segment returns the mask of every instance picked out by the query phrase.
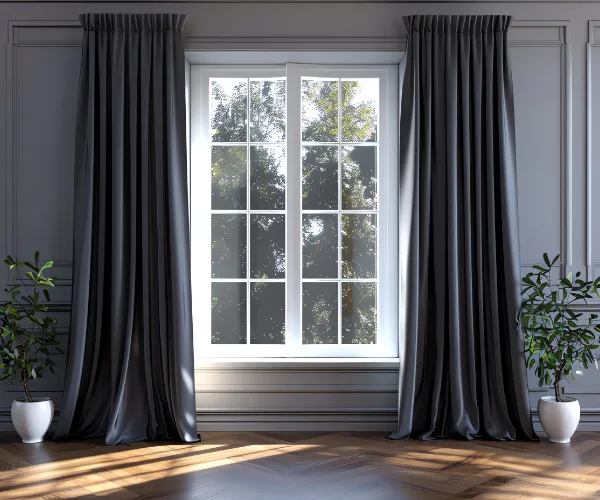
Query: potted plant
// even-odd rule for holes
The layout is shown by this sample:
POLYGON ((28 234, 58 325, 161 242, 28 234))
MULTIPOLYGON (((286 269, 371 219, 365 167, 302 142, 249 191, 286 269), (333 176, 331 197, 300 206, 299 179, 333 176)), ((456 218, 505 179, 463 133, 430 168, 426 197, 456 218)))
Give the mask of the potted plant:
POLYGON ((34 262, 20 262, 9 256, 4 261, 15 274, 18 282, 5 289, 9 299, 0 305, 0 380, 8 379, 12 382, 18 380, 22 384, 26 396, 13 401, 11 412, 13 424, 24 443, 41 442, 50 425, 54 412, 53 401, 48 397, 32 397, 28 384, 33 380, 42 378, 46 369, 54 373, 55 362, 51 357, 62 352, 56 339, 56 319, 47 315, 49 298, 49 289, 54 287, 54 280, 45 276, 44 272, 53 265, 52 260, 39 266, 39 252, 35 252, 34 262))
POLYGON ((571 272, 566 278, 551 280, 551 268, 559 259, 559 254, 551 261, 546 253, 543 257, 545 265, 534 265, 535 272, 530 272, 523 278, 521 318, 521 324, 524 337, 528 368, 535 368, 535 373, 539 380, 540 387, 544 385, 553 387, 555 395, 542 397, 538 402, 538 415, 543 428, 551 442, 560 443, 568 443, 578 425, 580 417, 580 405, 576 399, 562 395, 560 385, 563 380, 575 379, 575 374, 583 374, 574 368, 576 363, 586 368, 593 364, 597 365, 597 354, 593 352, 598 347, 597 336, 600 331, 597 314, 585 314, 574 309, 574 304, 585 304, 589 298, 599 297, 600 277, 594 281, 581 280, 581 273, 577 272, 574 280, 571 272))

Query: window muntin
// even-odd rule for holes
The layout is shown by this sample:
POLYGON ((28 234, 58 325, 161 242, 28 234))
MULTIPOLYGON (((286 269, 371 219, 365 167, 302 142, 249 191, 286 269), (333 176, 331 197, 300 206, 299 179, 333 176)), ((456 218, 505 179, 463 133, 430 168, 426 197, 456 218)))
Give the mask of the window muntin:
POLYGON ((285 79, 280 77, 210 77, 209 82, 210 99, 211 197, 212 224, 211 228, 212 268, 211 317, 211 344, 285 344, 285 178, 286 174, 285 111, 285 79))
POLYGON ((192 67, 192 162, 191 185, 195 342, 197 357, 339 357, 397 357, 397 331, 392 308, 394 293, 383 293, 394 286, 391 281, 379 276, 378 269, 391 256, 389 234, 382 235, 381 224, 390 225, 381 208, 392 208, 391 196, 380 192, 380 169, 382 162, 395 161, 393 143, 385 138, 398 114, 386 112, 386 104, 397 105, 397 67, 329 67, 289 64, 286 69, 274 67, 192 67), (208 274, 201 227, 206 228, 206 164, 212 165, 210 188, 211 265, 208 274))
POLYGON ((377 251, 378 183, 379 157, 378 152, 379 78, 348 79, 335 78, 301 77, 302 97, 301 109, 302 123, 302 344, 376 344, 378 327, 377 315, 378 307, 377 251))

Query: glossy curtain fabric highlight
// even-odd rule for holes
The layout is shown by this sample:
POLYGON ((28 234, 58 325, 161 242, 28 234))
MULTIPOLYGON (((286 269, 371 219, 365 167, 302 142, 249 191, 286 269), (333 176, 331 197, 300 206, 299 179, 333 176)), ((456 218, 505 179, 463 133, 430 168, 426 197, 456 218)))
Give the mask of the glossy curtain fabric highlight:
POLYGON ((73 290, 70 339, 64 399, 55 439, 104 436, 107 444, 162 438, 190 441, 198 440, 195 415, 186 140, 185 69, 183 30, 187 16, 166 14, 134 15, 88 14, 80 16, 84 32, 77 123, 75 181, 73 290))
POLYGON ((522 337, 517 321, 520 304, 520 276, 513 90, 507 40, 510 16, 411 16, 403 19, 409 34, 401 102, 400 145, 400 370, 398 430, 389 437, 429 439, 441 437, 512 439, 537 439, 531 421, 522 337))

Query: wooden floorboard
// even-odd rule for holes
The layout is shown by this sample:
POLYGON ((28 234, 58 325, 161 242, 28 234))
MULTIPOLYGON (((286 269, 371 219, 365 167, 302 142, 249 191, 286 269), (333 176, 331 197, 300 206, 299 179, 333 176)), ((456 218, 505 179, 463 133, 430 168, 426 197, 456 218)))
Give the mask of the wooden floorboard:
POLYGON ((55 499, 78 498, 235 500, 409 500, 448 499, 583 499, 600 498, 600 433, 578 433, 568 445, 551 444, 544 439, 540 443, 516 442, 438 440, 434 441, 391 441, 382 433, 318 433, 286 432, 240 433, 203 433, 201 443, 147 442, 107 447, 99 440, 64 443, 45 442, 33 445, 22 444, 13 435, 0 438, 0 498, 55 499))

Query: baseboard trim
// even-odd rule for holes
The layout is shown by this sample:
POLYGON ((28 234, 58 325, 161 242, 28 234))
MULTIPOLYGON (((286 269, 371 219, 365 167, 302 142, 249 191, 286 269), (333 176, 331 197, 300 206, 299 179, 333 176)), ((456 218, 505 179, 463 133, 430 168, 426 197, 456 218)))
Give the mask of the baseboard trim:
POLYGON ((286 431, 391 431, 397 423, 397 410, 389 408, 378 408, 371 410, 356 408, 341 409, 333 408, 287 410, 279 409, 260 410, 214 409, 197 412, 197 422, 199 431, 267 431, 271 430, 286 431))
MULTIPOLYGON (((267 410, 256 410, 214 409, 198 411, 196 417, 197 427, 200 432, 222 431, 239 432, 268 431, 315 431, 319 432, 346 431, 371 431, 392 432, 397 422, 397 411, 393 409, 381 408, 372 410, 356 409, 348 409, 344 410, 334 409, 282 410, 277 409, 267 410)), ((600 431, 600 409, 590 408, 589 410, 583 409, 578 431, 600 431)), ((11 420, 10 409, 0 409, 0 431, 14 431, 11 420)), ((532 408, 532 420, 536 431, 542 430, 536 410, 532 408)), ((56 410, 50 430, 55 430, 60 410, 56 410)))
MULTIPOLYGON (((381 408, 370 410, 351 408, 342 410, 333 408, 296 410, 276 409, 257 410, 251 409, 216 409, 198 410, 196 415, 197 427, 199 431, 237 431, 241 432, 264 431, 380 431, 392 431, 397 421, 397 410, 388 408, 381 408)), ((10 413, 10 409, 0 409, 0 431, 13 431, 10 413)), ((57 408, 50 430, 54 430, 61 410, 57 408)))

